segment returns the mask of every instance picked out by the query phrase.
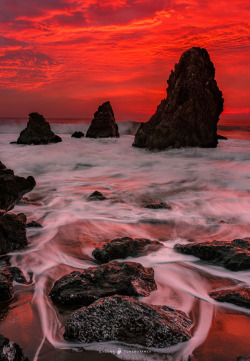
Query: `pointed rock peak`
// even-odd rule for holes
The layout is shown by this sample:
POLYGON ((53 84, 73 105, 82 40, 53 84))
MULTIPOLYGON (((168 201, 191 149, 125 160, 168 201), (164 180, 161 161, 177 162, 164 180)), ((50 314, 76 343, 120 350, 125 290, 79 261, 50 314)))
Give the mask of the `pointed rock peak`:
POLYGON ((53 143, 57 143, 62 141, 60 137, 56 135, 52 132, 49 124, 45 119, 43 116, 38 113, 34 112, 29 114, 29 120, 27 124, 27 127, 21 132, 19 137, 17 141, 18 144, 32 144, 36 145, 53 143))
POLYGON ((208 53, 207 50, 199 47, 193 47, 182 54, 179 63, 175 64, 175 69, 171 73, 168 80, 167 98, 162 100, 155 113, 148 122, 142 124, 135 135, 134 146, 143 148, 163 150, 170 147, 175 148, 192 146, 207 147, 217 147, 217 124, 219 120, 219 116, 223 110, 223 102, 222 93, 219 89, 215 78, 215 70, 208 53))
POLYGON ((95 138, 118 137, 119 137, 118 126, 115 120, 114 113, 111 105, 109 101, 107 101, 98 107, 98 110, 95 112, 94 117, 90 126, 87 132, 86 137, 95 138))

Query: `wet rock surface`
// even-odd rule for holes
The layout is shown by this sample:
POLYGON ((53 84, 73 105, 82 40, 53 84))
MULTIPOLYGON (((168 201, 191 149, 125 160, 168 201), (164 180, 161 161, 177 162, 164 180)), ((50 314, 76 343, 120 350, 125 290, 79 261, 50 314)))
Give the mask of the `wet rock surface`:
POLYGON ((132 296, 148 296, 151 292, 157 288, 154 278, 154 272, 152 268, 144 268, 141 264, 133 262, 120 262, 114 261, 107 264, 102 265, 98 267, 91 267, 81 272, 76 271, 64 276, 55 282, 50 292, 50 296, 55 303, 68 306, 77 307, 85 306, 90 304, 102 297, 110 296, 116 294, 132 296))
POLYGON ((8 211, 12 209, 18 201, 22 198, 24 194, 30 191, 34 188, 36 184, 35 180, 32 176, 26 177, 28 178, 21 177, 14 175, 13 170, 7 169, 5 165, 0 162, 0 210, 8 211))
POLYGON ((115 120, 114 114, 113 110, 109 101, 108 101, 99 106, 97 113, 95 111, 94 118, 87 132, 86 137, 95 138, 118 137, 119 137, 118 126, 115 120))
MULTIPOLYGON (((12 299, 14 295, 13 283, 13 279, 12 275, 8 269, 0 269, 0 302, 6 302, 12 299)), ((0 359, 1 361, 1 357, 0 359)))
POLYGON ((117 238, 112 240, 101 247, 94 250, 92 254, 95 259, 101 263, 105 263, 119 258, 123 259, 129 257, 135 257, 157 250, 161 247, 164 247, 164 245, 158 241, 152 241, 148 239, 138 238, 124 237, 122 238, 117 238))
POLYGON ((250 361, 250 356, 239 356, 238 358, 237 356, 237 361, 250 361))
POLYGON ((237 239, 230 241, 211 241, 198 243, 194 243, 186 245, 177 244, 174 248, 177 252, 198 257, 202 260, 214 264, 218 266, 222 266, 229 269, 233 271, 237 271, 250 269, 250 242, 248 238, 243 239, 237 239))
POLYGON ((189 340, 191 336, 189 330, 191 326, 191 321, 185 313, 178 311, 166 306, 155 306, 144 303, 129 297, 121 296, 114 296, 100 299, 91 305, 74 312, 69 318, 66 324, 64 336, 67 340, 79 341, 88 343, 94 342, 118 341, 132 344, 136 344, 148 347, 155 347, 159 348, 166 347, 189 340))
POLYGON ((42 228, 42 225, 39 223, 35 221, 30 221, 32 222, 27 223, 26 227, 29 228, 42 228))
POLYGON ((21 284, 28 284, 28 283, 21 269, 17 267, 13 266, 12 267, 8 267, 8 270, 12 276, 13 280, 14 281, 21 284))
POLYGON ((59 136, 54 134, 51 130, 49 123, 45 120, 43 116, 37 113, 30 113, 29 116, 29 120, 27 124, 27 127, 21 132, 19 137, 17 141, 17 144, 24 144, 29 145, 33 144, 34 145, 38 145, 61 142, 62 140, 59 136))
POLYGON ((25 248, 28 244, 26 236, 26 222, 24 217, 10 213, 0 212, 0 255, 3 255, 13 251, 18 250, 25 248))
POLYGON ((162 101, 155 113, 148 122, 142 124, 136 133, 133 145, 142 148, 163 150, 173 146, 175 148, 193 146, 206 147, 217 147, 217 124, 219 120, 219 116, 223 110, 223 102, 222 93, 219 89, 215 80, 215 69, 206 50, 198 47, 193 47, 183 53, 178 64, 175 65, 175 70, 171 72, 168 82, 167 94, 167 98, 162 101))
POLYGON ((28 357, 27 357, 22 349, 15 343, 11 341, 7 338, 0 334, 0 360, 3 361, 29 361, 28 357))
POLYGON ((250 288, 241 288, 237 289, 232 289, 234 290, 228 289, 215 291, 209 294, 214 299, 219 302, 225 302, 234 304, 238 306, 243 307, 250 309, 250 288))
POLYGON ((87 200, 92 201, 100 201, 108 199, 102 194, 102 193, 98 191, 94 191, 90 196, 88 196, 87 200))
POLYGON ((74 132, 71 136, 71 137, 76 138, 80 138, 84 137, 84 133, 80 131, 78 131, 74 132))
POLYGON ((172 208, 169 204, 162 202, 158 203, 151 203, 145 206, 147 207, 144 208, 153 209, 166 209, 171 210, 172 208))

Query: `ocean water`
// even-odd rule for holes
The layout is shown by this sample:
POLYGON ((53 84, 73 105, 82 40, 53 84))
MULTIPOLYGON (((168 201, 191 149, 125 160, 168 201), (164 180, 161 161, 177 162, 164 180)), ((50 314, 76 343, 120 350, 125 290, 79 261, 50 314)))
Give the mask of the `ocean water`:
POLYGON ((187 148, 153 152, 132 147, 135 125, 128 122, 120 127, 122 136, 118 139, 75 139, 70 137, 70 132, 87 128, 87 124, 52 124, 52 129, 62 136, 63 142, 44 146, 25 146, 9 143, 16 140, 21 125, 11 126, 1 125, 0 147, 1 161, 18 175, 24 176, 33 175, 37 183, 35 189, 26 196, 36 203, 28 205, 17 205, 12 212, 27 214, 28 221, 36 220, 44 226, 40 229, 27 229, 29 247, 23 251, 11 254, 10 264, 21 268, 28 279, 32 281, 30 285, 15 285, 15 297, 9 305, 0 312, 0 332, 21 345, 33 361, 106 360, 124 359, 129 360, 167 360, 185 361, 191 353, 199 351, 202 356, 202 348, 216 331, 220 337, 221 347, 216 349, 217 359, 211 348, 199 361, 234 361, 243 352, 247 352, 249 336, 249 326, 243 334, 239 332, 250 310, 228 304, 219 304, 209 297, 210 291, 228 286, 250 285, 249 272, 233 272, 201 262, 197 258, 176 253, 173 248, 176 243, 186 243, 190 241, 229 240, 250 236, 250 140, 248 128, 222 128, 219 133, 230 135, 230 139, 220 141, 216 149, 187 148), (55 280, 67 273, 96 265, 91 254, 95 247, 110 239, 123 236, 142 237, 163 241, 165 248, 142 257, 128 259, 142 264, 146 267, 153 267, 158 288, 148 297, 140 300, 156 305, 167 305, 185 311, 193 320, 192 337, 190 341, 168 349, 149 349, 117 343, 83 344, 68 343, 61 337, 68 313, 53 306, 48 294, 55 280), (173 210, 153 210, 144 208, 149 202, 168 202, 173 210), (234 319, 233 329, 214 325, 221 315, 234 319), (102 192, 108 200, 100 202, 88 202, 87 197, 95 190, 102 192))

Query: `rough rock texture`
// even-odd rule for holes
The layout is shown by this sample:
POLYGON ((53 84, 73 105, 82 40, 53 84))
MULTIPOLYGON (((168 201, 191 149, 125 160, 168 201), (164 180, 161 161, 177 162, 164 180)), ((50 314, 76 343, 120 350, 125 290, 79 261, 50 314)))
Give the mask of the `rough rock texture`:
POLYGON ((91 305, 74 312, 69 318, 66 324, 64 336, 67 340, 71 340, 85 342, 89 343, 94 342, 119 341, 131 344, 137 344, 149 347, 155 347, 159 348, 166 347, 189 340, 191 336, 189 330, 192 322, 184 312, 178 311, 166 306, 155 306, 144 303, 129 297, 121 296, 115 296, 100 299, 91 305))
POLYGON ((118 126, 116 122, 115 121, 113 110, 109 101, 108 101, 99 106, 97 113, 95 111, 94 118, 87 132, 86 137, 95 138, 118 137, 119 137, 118 126))
MULTIPOLYGON (((6 269, 0 269, 0 302, 4 302, 8 301, 13 298, 14 294, 13 285, 13 279, 12 275, 9 270, 5 268, 6 269)), ((1 357, 0 359, 1 361, 1 357)))
POLYGON ((10 211, 15 205, 22 197, 26 193, 30 191, 34 188, 36 184, 35 179, 31 176, 25 178, 14 175, 14 173, 11 169, 7 169, 5 165, 0 162, 0 210, 10 211))
POLYGON ((14 281, 21 284, 28 284, 28 283, 21 269, 17 267, 14 266, 6 268, 8 269, 8 270, 11 274, 13 278, 13 282, 14 281))
POLYGON ((71 136, 71 137, 76 138, 80 138, 84 137, 84 133, 80 131, 75 131, 71 136))
POLYGON ((100 201, 108 199, 102 194, 102 193, 98 191, 94 191, 89 197, 88 195, 88 200, 91 201, 93 201, 100 200, 100 201))
POLYGON ((210 293, 210 297, 211 297, 217 301, 231 303, 241 307, 249 308, 250 310, 250 288, 242 288, 238 289, 233 289, 235 290, 228 289, 216 291, 210 293))
POLYGON ((16 343, 12 342, 7 338, 0 334, 0 361, 29 361, 27 356, 25 355, 23 351, 16 343))
POLYGON ((32 222, 27 223, 26 227, 29 228, 42 228, 42 225, 39 223, 35 221, 30 221, 32 222))
POLYGON ((206 50, 198 47, 193 47, 182 54, 179 63, 175 65, 175 70, 171 72, 168 82, 167 94, 167 98, 162 101, 155 113, 148 122, 142 124, 136 133, 133 145, 137 147, 143 148, 163 150, 170 147, 176 148, 189 146, 210 147, 217 147, 217 125, 220 113, 223 111, 223 102, 222 93, 219 89, 215 80, 215 69, 206 50))
POLYGON ((145 206, 147 207, 144 208, 155 209, 166 209, 170 210, 173 208, 170 205, 162 202, 158 203, 151 203, 145 206))
POLYGON ((43 116, 37 113, 30 113, 29 116, 29 120, 27 124, 27 127, 21 132, 19 137, 17 141, 17 144, 24 144, 29 145, 31 144, 36 145, 53 143, 57 143, 62 141, 62 139, 58 136, 54 134, 51 130, 49 123, 45 120, 43 116))
POLYGON ((0 212, 0 256, 16 250, 19 250, 26 247, 28 244, 26 237, 26 223, 25 219, 21 216, 9 213, 0 212))
POLYGON ((96 248, 92 253, 93 257, 101 263, 105 263, 115 259, 121 258, 122 259, 126 258, 130 256, 135 257, 157 250, 161 247, 164 247, 163 244, 157 241, 152 241, 148 239, 144 239, 127 237, 120 238, 114 239, 109 242, 105 244, 100 248, 96 248))
POLYGON ((195 256, 200 258, 205 261, 209 262, 218 266, 222 266, 229 269, 233 271, 237 271, 250 269, 250 242, 248 238, 243 239, 236 239, 232 241, 211 241, 199 243, 195 243, 184 245, 176 244, 174 248, 177 252, 195 256))
POLYGON ((98 267, 94 267, 88 268, 82 272, 78 272, 76 271, 66 275, 54 283, 50 296, 54 302, 59 304, 77 307, 85 306, 90 304, 102 297, 110 296, 116 294, 134 296, 148 296, 151 292, 157 288, 154 278, 154 272, 152 268, 144 268, 140 263, 128 262, 118 263, 116 260, 107 264, 102 265, 98 267))

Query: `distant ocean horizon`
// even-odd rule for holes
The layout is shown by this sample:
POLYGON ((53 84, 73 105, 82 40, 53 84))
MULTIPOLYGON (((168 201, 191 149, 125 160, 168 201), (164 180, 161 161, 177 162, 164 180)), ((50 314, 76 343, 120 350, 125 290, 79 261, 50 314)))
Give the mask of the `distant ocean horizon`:
MULTIPOLYGON (((85 117, 81 118, 59 117, 55 118, 51 117, 45 118, 50 124, 53 131, 58 134, 70 134, 76 131, 81 131, 86 132, 90 124, 92 119, 85 117)), ((218 133, 224 136, 235 139, 250 139, 250 119, 236 119, 221 119, 218 124, 218 133)), ((26 124, 28 120, 28 117, 0 117, 0 134, 18 134, 24 129, 26 124)), ((142 121, 140 120, 117 120, 120 135, 134 135, 142 121)))

